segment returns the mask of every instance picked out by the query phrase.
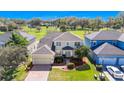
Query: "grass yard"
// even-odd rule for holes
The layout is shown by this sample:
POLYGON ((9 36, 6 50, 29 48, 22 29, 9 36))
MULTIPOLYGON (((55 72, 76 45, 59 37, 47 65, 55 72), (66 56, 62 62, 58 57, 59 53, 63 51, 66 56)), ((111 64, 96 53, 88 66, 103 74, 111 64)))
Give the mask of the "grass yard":
POLYGON ((23 65, 19 66, 16 70, 17 72, 15 73, 16 77, 13 79, 17 81, 22 81, 26 78, 27 74, 28 74, 26 70, 25 71, 26 67, 23 65))
POLYGON ((38 41, 46 35, 48 31, 54 32, 55 31, 59 31, 57 28, 53 27, 45 28, 47 27, 43 26, 41 27, 41 31, 40 31, 35 28, 30 28, 27 26, 25 26, 23 27, 24 31, 25 31, 32 35, 34 35, 38 41))
POLYGON ((78 36, 82 39, 84 39, 85 32, 83 31, 69 31, 72 33, 78 36))
POLYGON ((0 35, 4 34, 5 33, 0 31, 0 35))
MULTIPOLYGON (((72 70, 68 71, 64 71, 58 68, 53 68, 51 72, 49 74, 48 80, 51 81, 96 81, 94 78, 94 74, 98 75, 99 74, 98 70, 97 72, 94 65, 90 63, 90 60, 89 63, 87 64, 89 64, 91 69, 89 70, 82 71, 72 70)), ((107 78, 106 80, 108 80, 107 78)))
MULTIPOLYGON (((28 71, 26 71, 26 67, 23 63, 23 65, 20 65, 20 66, 16 68, 16 72, 17 73, 13 74, 17 76, 12 80, 21 81, 25 80, 25 79, 28 74, 28 71)), ((28 62, 25 64, 28 65, 31 63, 32 59, 30 56, 28 59, 28 62)))
POLYGON ((72 31, 68 31, 78 36, 83 40, 86 33, 92 33, 92 31, 79 30, 76 30, 72 31))

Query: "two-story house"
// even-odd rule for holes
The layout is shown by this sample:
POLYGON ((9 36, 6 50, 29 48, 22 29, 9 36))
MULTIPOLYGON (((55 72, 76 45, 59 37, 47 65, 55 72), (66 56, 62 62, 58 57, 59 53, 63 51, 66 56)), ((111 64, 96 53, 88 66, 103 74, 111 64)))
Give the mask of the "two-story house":
POLYGON ((96 64, 111 65, 123 65, 124 63, 124 34, 116 31, 98 31, 100 32, 95 32, 91 34, 85 36, 85 45, 89 47, 91 50, 90 54, 96 64))
POLYGON ((49 34, 42 39, 41 40, 38 45, 38 50, 33 53, 33 64, 52 64, 54 60, 54 57, 57 56, 61 56, 70 57, 75 56, 75 50, 81 46, 83 45, 83 41, 77 36, 69 32, 63 32, 65 33, 59 32, 55 32, 57 33, 53 33, 49 34))
POLYGON ((13 31, 11 32, 7 32, 2 35, 0 35, 0 47, 5 46, 5 45, 9 40, 12 35, 13 32, 14 32, 19 35, 20 35, 25 38, 26 38, 29 43, 26 47, 27 47, 27 50, 31 53, 32 53, 36 50, 37 50, 36 38, 33 36, 23 31, 13 31))

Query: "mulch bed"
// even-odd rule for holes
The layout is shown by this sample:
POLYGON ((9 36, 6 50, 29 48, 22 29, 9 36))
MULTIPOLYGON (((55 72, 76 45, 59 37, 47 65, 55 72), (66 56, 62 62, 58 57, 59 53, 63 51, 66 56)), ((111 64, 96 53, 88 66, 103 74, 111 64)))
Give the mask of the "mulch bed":
POLYGON ((66 65, 66 62, 62 62, 64 63, 53 63, 53 66, 62 66, 66 65))

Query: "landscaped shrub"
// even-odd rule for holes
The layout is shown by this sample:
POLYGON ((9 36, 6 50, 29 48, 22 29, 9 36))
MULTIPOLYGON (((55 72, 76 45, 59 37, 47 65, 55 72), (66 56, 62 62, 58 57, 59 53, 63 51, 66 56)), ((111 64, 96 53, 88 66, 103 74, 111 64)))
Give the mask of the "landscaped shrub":
POLYGON ((96 70, 102 72, 103 68, 102 70, 102 65, 96 65, 96 70))
POLYGON ((27 65, 27 66, 26 70, 29 71, 32 67, 33 66, 32 62, 29 62, 27 65))
POLYGON ((78 66, 77 65, 76 70, 81 71, 85 70, 89 70, 90 68, 91 67, 87 64, 82 64, 84 65, 78 66))
POLYGON ((76 67, 77 66, 83 65, 83 62, 78 58, 73 58, 73 56, 70 60, 70 62, 74 63, 76 67))
POLYGON ((54 63, 59 63, 57 64, 62 63, 63 63, 63 57, 62 56, 58 56, 56 57, 55 58, 54 63))
POLYGON ((74 63, 68 63, 67 66, 67 68, 71 70, 72 69, 74 69, 75 65, 74 63))

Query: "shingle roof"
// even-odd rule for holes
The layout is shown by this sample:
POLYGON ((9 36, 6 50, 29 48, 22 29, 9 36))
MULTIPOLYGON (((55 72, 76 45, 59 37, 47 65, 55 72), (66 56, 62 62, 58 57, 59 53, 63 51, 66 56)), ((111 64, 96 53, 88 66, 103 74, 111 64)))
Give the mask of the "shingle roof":
POLYGON ((66 46, 61 49, 65 50, 73 50, 73 48, 69 46, 66 46))
POLYGON ((100 32, 95 32, 91 34, 85 36, 85 37, 90 39, 91 40, 118 40, 119 38, 122 34, 122 33, 115 31, 98 31, 100 32))
POLYGON ((69 32, 64 32, 64 33, 55 38, 54 41, 82 41, 79 37, 69 32))
POLYGON ((55 32, 55 33, 48 34, 48 35, 41 39, 38 45, 38 49, 39 48, 44 45, 45 45, 45 44, 51 48, 52 47, 53 39, 57 36, 61 35, 63 33, 59 32, 55 32))
POLYGON ((119 39, 117 40, 122 41, 124 42, 124 32, 119 38, 119 39))
POLYGON ((124 56, 124 51, 108 43, 105 43, 103 44, 94 50, 94 53, 99 56, 124 56))
POLYGON ((44 45, 41 47, 32 54, 50 54, 55 55, 55 53, 46 45, 44 45))
MULTIPOLYGON (((12 31, 22 36, 28 40, 30 44, 31 43, 35 40, 35 37, 26 33, 27 32, 20 31, 16 32, 18 31, 12 31)), ((8 41, 12 35, 12 32, 7 32, 4 34, 0 35, 0 42, 3 42, 4 43, 8 41)))

